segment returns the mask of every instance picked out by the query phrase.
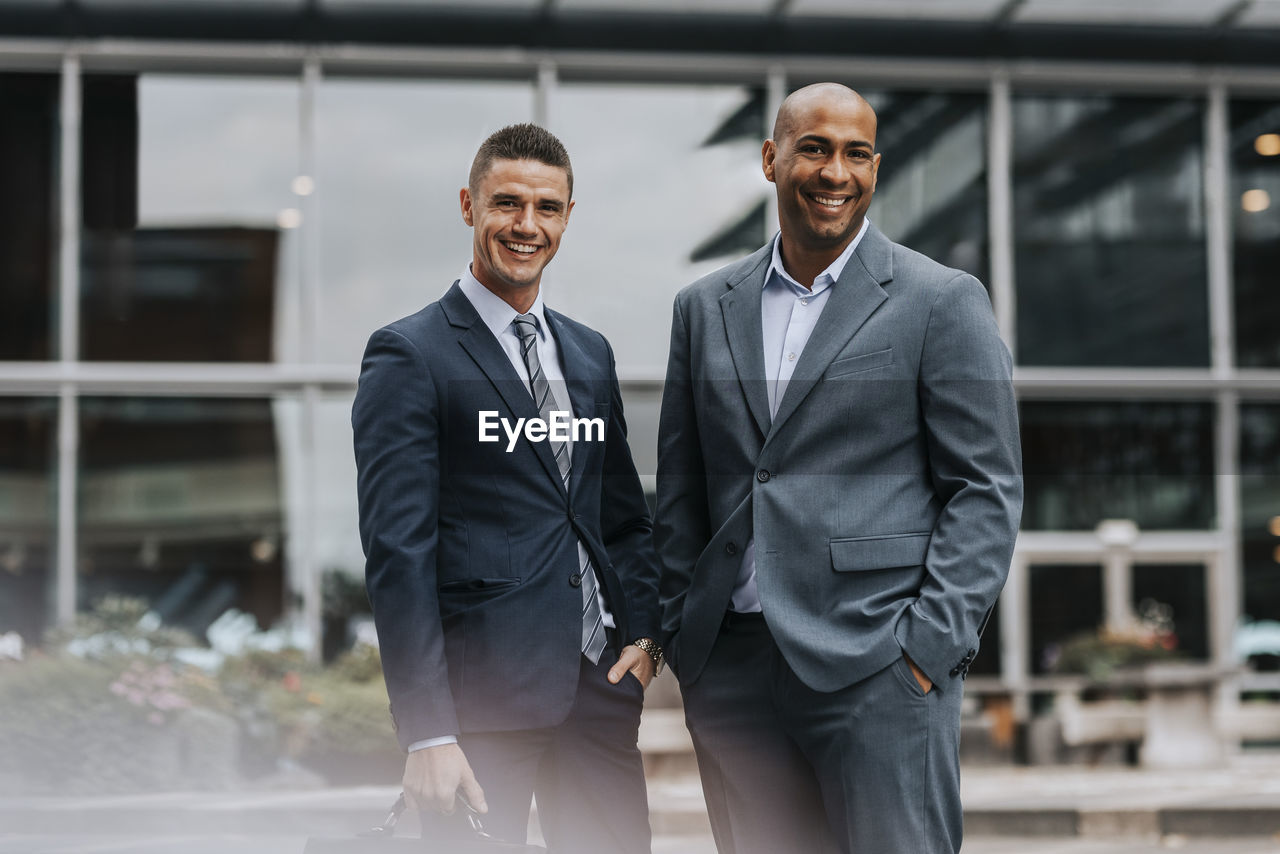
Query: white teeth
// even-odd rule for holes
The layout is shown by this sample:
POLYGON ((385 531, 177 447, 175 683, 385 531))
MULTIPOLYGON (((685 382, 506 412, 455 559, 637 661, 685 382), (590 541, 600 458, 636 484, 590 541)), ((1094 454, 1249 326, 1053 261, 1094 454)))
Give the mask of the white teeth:
POLYGON ((537 251, 538 247, 534 245, 514 243, 504 243, 505 246, 513 251, 523 254, 531 254, 537 251))
POLYGON ((832 207, 837 207, 841 206, 849 200, 848 197, 836 199, 825 198, 818 196, 813 196, 812 198, 819 203, 825 206, 832 207))

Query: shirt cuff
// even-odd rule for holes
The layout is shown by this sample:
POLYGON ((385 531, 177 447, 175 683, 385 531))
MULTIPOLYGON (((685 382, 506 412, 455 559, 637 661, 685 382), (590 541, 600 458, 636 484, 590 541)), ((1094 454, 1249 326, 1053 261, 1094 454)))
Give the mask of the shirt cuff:
POLYGON ((407 752, 415 752, 423 749, 450 744, 457 744, 457 736, 450 735, 427 739, 415 742, 408 746, 407 752))

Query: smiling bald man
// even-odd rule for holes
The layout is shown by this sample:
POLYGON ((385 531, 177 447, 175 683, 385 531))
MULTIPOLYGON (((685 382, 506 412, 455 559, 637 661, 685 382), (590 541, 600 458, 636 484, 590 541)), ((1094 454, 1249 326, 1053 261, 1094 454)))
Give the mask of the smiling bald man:
POLYGON ((664 648, 679 680, 718 848, 724 854, 839 851, 845 854, 955 854, 962 840, 958 745, 963 681, 1009 567, 1022 505, 1021 459, 1009 352, 999 336, 986 292, 976 279, 892 242, 867 220, 881 160, 875 112, 863 97, 842 85, 826 83, 800 89, 785 100, 761 155, 764 175, 776 188, 780 233, 757 252, 690 285, 676 297, 660 425, 655 539, 661 559, 664 648))

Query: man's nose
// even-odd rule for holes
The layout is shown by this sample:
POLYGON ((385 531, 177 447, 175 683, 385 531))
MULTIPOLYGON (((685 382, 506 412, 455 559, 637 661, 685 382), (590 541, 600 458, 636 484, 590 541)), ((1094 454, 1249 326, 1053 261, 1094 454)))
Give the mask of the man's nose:
POLYGON ((843 158, 838 156, 828 159, 824 164, 820 170, 820 176, 826 180, 834 184, 841 184, 848 180, 850 173, 848 166, 843 158))
POLYGON ((512 227, 520 234, 529 235, 536 233, 536 227, 534 209, 532 205, 528 205, 521 208, 512 227))

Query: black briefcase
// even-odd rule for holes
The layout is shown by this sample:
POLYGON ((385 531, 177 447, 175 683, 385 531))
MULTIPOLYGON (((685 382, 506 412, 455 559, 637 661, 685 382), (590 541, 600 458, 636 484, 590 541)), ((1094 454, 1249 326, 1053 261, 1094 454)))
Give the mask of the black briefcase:
POLYGON ((444 839, 400 837, 394 835, 397 822, 407 806, 402 792, 384 822, 353 837, 343 838, 308 838, 303 854, 407 854, 412 851, 418 854, 547 854, 543 846, 504 842, 485 833, 478 815, 462 800, 471 832, 465 836, 444 839))

